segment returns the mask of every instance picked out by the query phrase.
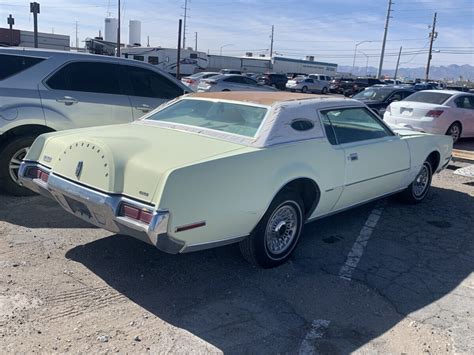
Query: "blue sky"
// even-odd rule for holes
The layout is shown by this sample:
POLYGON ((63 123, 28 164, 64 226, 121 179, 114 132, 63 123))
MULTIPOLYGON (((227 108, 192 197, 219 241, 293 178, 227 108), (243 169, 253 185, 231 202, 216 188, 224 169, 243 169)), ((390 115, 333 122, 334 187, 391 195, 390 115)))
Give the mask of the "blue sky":
MULTIPOLYGON (((298 58, 313 54, 316 60, 331 62, 341 65, 352 65, 355 44, 362 41, 372 41, 359 44, 356 66, 365 67, 367 57, 370 66, 377 67, 388 0, 300 0, 190 0, 187 25, 187 46, 194 46, 194 34, 198 31, 198 50, 218 54, 222 45, 223 54, 240 55, 249 52, 269 54, 271 25, 275 26, 275 54, 298 58)), ((433 65, 464 64, 474 64, 474 0, 395 0, 389 30, 384 68, 395 68, 397 54, 400 46, 404 48, 401 63, 402 67, 417 67, 426 65, 428 44, 428 35, 434 12, 438 11, 437 38, 434 45, 433 65)), ((104 19, 109 11, 115 17, 117 9, 117 0, 77 0, 73 2, 61 0, 37 0, 42 5, 39 17, 39 31, 71 35, 71 41, 75 41, 75 22, 78 21, 80 41, 97 35, 104 27, 104 19)), ((151 46, 176 47, 177 20, 183 13, 184 0, 122 0, 122 39, 128 39, 128 19, 142 20, 142 44, 149 35, 151 46)), ((0 0, 0 21, 2 27, 6 27, 6 18, 11 12, 16 20, 16 28, 33 29, 28 0, 0 0)))

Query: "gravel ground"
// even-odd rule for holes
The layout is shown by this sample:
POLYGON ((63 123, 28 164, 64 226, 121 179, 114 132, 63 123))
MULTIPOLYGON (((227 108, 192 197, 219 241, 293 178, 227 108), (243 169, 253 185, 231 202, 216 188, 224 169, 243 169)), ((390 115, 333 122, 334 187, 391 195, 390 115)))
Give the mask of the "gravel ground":
POLYGON ((105 352, 260 353, 286 352, 291 353, 472 353, 474 346, 474 180, 454 175, 451 168, 433 178, 433 189, 421 205, 407 206, 389 198, 381 204, 371 204, 309 224, 291 261, 283 266, 269 270, 255 269, 243 261, 236 246, 183 255, 168 255, 129 237, 116 235, 90 226, 67 214, 54 203, 41 197, 15 198, 0 195, 0 353, 69 352, 105 352), (374 208, 380 206, 381 215, 349 280, 339 276, 364 224, 374 208))

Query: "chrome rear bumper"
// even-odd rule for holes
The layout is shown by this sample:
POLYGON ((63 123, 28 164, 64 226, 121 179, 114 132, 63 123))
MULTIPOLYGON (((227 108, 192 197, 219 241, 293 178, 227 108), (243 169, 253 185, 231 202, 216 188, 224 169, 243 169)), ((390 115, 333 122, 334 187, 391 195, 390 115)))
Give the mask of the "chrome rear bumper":
POLYGON ((112 232, 131 236, 153 245, 164 252, 175 254, 183 251, 184 243, 172 238, 168 235, 169 210, 156 210, 154 207, 120 195, 109 194, 97 191, 70 181, 52 173, 49 169, 37 163, 31 162, 23 162, 20 167, 19 176, 21 184, 35 192, 55 200, 68 212, 94 225, 112 232), (118 214, 123 203, 130 204, 141 209, 153 210, 152 221, 148 224, 118 214), (31 168, 39 168, 50 175, 46 181, 36 178, 27 178, 25 172, 31 168))

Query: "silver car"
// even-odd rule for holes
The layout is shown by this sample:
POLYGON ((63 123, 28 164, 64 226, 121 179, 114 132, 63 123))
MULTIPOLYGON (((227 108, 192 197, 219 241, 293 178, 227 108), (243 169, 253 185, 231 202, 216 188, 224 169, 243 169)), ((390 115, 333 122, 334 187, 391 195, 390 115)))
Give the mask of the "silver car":
POLYGON ((190 76, 185 77, 181 79, 181 82, 187 86, 194 91, 196 91, 200 81, 204 79, 212 77, 216 75, 220 75, 220 73, 214 72, 199 72, 201 73, 196 73, 190 76))
POLYGON ((198 86, 198 92, 205 92, 228 91, 277 91, 277 89, 264 85, 260 84, 256 81, 250 78, 235 74, 222 74, 210 78, 201 80, 198 86))
POLYGON ((322 94, 326 94, 329 92, 330 82, 332 79, 331 77, 323 74, 310 74, 308 77, 314 80, 318 87, 318 92, 322 94))
POLYGON ((0 48, 0 187, 10 193, 17 195, 27 194, 29 190, 22 188, 17 182, 19 166, 34 139, 41 134, 59 130, 130 122, 169 100, 177 97, 191 90, 176 79, 152 65, 128 59, 71 52, 17 48, 0 48))
POLYGON ((303 93, 309 93, 315 91, 317 87, 313 79, 311 79, 305 76, 299 76, 289 80, 286 84, 286 89, 292 91, 292 92, 299 91, 303 93))
MULTIPOLYGON (((297 77, 288 81, 286 85, 287 90, 293 91, 299 91, 303 93, 323 93, 323 88, 318 80, 308 77, 297 77)), ((327 87, 324 92, 325 94, 327 91, 327 87)))

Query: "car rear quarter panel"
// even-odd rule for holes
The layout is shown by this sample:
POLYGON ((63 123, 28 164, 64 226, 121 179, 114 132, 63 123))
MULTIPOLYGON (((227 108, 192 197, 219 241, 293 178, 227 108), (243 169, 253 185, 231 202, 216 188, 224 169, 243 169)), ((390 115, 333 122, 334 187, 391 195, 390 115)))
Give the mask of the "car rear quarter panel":
MULTIPOLYGON (((248 235, 260 220, 272 200, 285 184, 300 177, 313 178, 322 192, 330 183, 330 174, 322 175, 323 169, 329 171, 325 164, 323 151, 321 155, 321 169, 316 168, 309 153, 313 150, 316 157, 318 146, 326 147, 321 140, 310 140, 264 149, 254 149, 238 154, 215 160, 203 162, 171 171, 168 175, 161 190, 157 191, 155 198, 161 208, 168 209, 171 215, 168 233, 173 237, 191 245, 221 240, 248 235), (176 233, 177 227, 203 221, 207 222, 205 227, 176 233)), ((331 208, 338 196, 331 196, 327 202, 323 194, 319 205, 331 208)))
POLYGON ((417 135, 401 137, 407 142, 410 152, 411 166, 410 171, 405 182, 406 187, 414 180, 422 165, 427 158, 431 153, 436 152, 440 154, 440 160, 438 165, 433 173, 439 172, 443 166, 451 157, 453 144, 451 136, 439 135, 423 134, 421 135, 417 135))

